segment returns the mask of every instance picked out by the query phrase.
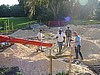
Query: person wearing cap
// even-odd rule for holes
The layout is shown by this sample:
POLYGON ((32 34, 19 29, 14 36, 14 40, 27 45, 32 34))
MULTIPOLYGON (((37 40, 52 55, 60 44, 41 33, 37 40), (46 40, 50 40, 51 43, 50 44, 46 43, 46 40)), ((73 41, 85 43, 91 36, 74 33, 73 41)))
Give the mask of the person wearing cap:
POLYGON ((62 47, 63 45, 64 40, 65 42, 65 37, 63 33, 62 34, 62 30, 59 30, 59 34, 58 32, 56 36, 57 40, 59 49, 59 54, 61 54, 62 47))
POLYGON ((61 30, 63 35, 63 33, 64 33, 62 28, 58 27, 57 35, 58 33, 59 35, 59 30, 61 30))
POLYGON ((70 41, 72 34, 72 32, 69 28, 68 26, 67 29, 65 32, 67 45, 68 47, 70 45, 70 41))
MULTIPOLYGON (((43 42, 42 37, 42 30, 40 28, 40 30, 37 34, 37 38, 41 43, 41 45, 42 45, 42 40, 43 42)), ((42 48, 42 46, 40 46, 38 46, 37 53, 39 51, 43 51, 42 48)))
POLYGON ((75 50, 76 58, 74 59, 78 59, 79 58, 78 54, 79 56, 80 54, 81 60, 83 60, 83 56, 81 52, 81 38, 76 31, 74 32, 73 33, 74 37, 75 35, 75 50))

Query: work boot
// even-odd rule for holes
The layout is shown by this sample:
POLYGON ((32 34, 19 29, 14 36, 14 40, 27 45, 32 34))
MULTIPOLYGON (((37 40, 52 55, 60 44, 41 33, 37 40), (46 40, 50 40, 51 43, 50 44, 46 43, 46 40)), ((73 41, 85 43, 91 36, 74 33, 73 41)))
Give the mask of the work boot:
POLYGON ((45 51, 41 50, 39 51, 43 52, 45 51))

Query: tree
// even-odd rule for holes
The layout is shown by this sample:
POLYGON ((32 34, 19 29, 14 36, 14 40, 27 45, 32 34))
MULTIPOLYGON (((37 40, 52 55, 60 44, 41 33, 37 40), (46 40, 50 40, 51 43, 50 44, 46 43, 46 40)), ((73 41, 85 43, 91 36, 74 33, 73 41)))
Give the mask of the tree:
POLYGON ((8 5, 4 5, 4 4, 0 6, 0 17, 7 17, 11 15, 10 12, 10 6, 8 5))
MULTIPOLYGON (((79 1, 81 0, 77 0, 76 4, 74 5, 73 12, 74 10, 73 17, 74 17, 78 19, 80 19, 85 20, 89 18, 87 17, 92 17, 93 16, 93 12, 95 9, 97 5, 98 1, 99 0, 87 0, 88 2, 84 5, 82 5, 79 1)), ((82 0, 82 1, 83 1, 84 0, 82 0)))
POLYGON ((74 19, 88 19, 88 17, 93 15, 93 12, 97 4, 98 0, 85 0, 88 2, 84 5, 83 5, 79 2, 84 0, 19 0, 20 5, 22 5, 26 14, 27 14, 29 18, 31 18, 35 15, 36 15, 38 9, 40 9, 38 16, 41 17, 46 14, 46 15, 48 14, 50 18, 50 15, 52 15, 52 20, 60 20, 67 16, 69 16, 74 19), (43 13, 42 15, 40 14, 43 13), (47 10, 44 10, 45 9, 47 10), (42 13, 39 13, 40 12, 42 13), (46 12, 48 13, 45 13, 46 12))
POLYGON ((28 13, 26 14, 30 17, 28 18, 32 18, 32 16, 36 14, 35 10, 36 12, 36 6, 38 6, 42 8, 42 9, 47 8, 47 12, 48 10, 56 20, 63 17, 64 16, 68 16, 66 15, 70 14, 71 10, 70 11, 70 7, 73 7, 73 3, 78 0, 18 0, 21 6, 22 5, 23 6, 25 13, 28 13))
POLYGON ((22 8, 23 6, 25 13, 29 16, 27 17, 32 18, 33 15, 35 15, 35 9, 37 5, 40 6, 42 6, 42 4, 48 4, 46 2, 48 1, 46 0, 18 0, 20 5, 22 5, 22 8))
POLYGON ((26 16, 23 10, 20 5, 8 6, 10 5, 1 5, 0 8, 0 17, 22 17, 26 16))
POLYGON ((26 16, 22 8, 20 7, 22 6, 16 5, 10 7, 11 13, 12 15, 10 16, 15 17, 22 17, 26 16))
POLYGON ((96 9, 94 11, 94 19, 99 20, 100 20, 100 2, 99 2, 96 9))

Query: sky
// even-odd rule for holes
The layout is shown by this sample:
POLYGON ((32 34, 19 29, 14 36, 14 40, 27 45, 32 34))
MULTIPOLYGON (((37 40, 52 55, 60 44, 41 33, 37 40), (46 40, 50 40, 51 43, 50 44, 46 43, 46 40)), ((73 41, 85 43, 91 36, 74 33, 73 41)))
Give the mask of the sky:
POLYGON ((0 0, 0 5, 4 4, 7 5, 7 4, 11 6, 12 5, 19 4, 18 1, 19 0, 0 0))
MULTIPOLYGON (((11 6, 12 5, 18 4, 18 0, 0 0, 0 5, 4 4, 7 5, 7 4, 11 6)), ((85 1, 85 4, 88 0, 79 0, 83 2, 84 1, 85 1)), ((99 1, 100 1, 100 0, 99 0, 99 1)))

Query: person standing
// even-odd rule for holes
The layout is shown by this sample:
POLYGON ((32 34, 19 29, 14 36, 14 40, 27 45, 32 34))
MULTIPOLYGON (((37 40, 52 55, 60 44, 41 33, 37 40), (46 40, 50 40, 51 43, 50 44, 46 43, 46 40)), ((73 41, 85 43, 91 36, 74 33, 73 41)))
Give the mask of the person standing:
POLYGON ((70 41, 72 34, 72 32, 69 28, 68 26, 67 29, 65 32, 66 38, 67 46, 70 46, 70 41))
POLYGON ((41 51, 43 52, 42 47, 42 40, 43 42, 42 37, 42 30, 40 30, 37 34, 37 38, 41 43, 40 47, 39 45, 37 50, 38 51, 36 52, 41 51))
POLYGON ((59 30, 61 30, 62 35, 64 33, 63 30, 63 28, 62 30, 59 26, 58 29, 57 34, 59 34, 59 30))
POLYGON ((62 30, 59 30, 59 34, 58 32, 56 36, 57 40, 59 49, 59 54, 61 54, 62 47, 63 45, 64 40, 65 42, 65 37, 63 33, 62 34, 62 30))
POLYGON ((81 52, 81 38, 76 31, 74 32, 73 33, 74 37, 75 35, 75 50, 76 58, 74 59, 78 59, 79 58, 78 54, 79 56, 80 54, 81 60, 83 60, 83 56, 81 52))

